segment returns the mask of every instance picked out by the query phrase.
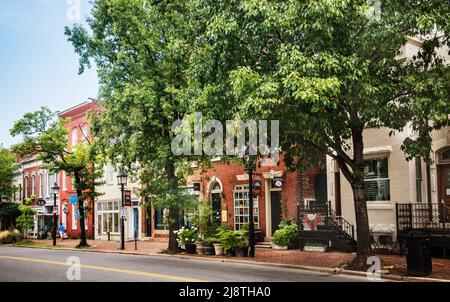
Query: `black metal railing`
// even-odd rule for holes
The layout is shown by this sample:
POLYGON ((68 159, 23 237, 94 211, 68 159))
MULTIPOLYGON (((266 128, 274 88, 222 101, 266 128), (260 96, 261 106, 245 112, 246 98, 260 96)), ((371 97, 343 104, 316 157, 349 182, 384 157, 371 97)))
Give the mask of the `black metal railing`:
POLYGON ((297 204, 297 222, 300 229, 304 229, 304 223, 303 218, 304 214, 319 214, 323 217, 317 227, 322 226, 327 228, 342 232, 353 239, 355 238, 354 230, 354 226, 341 216, 337 216, 335 212, 331 207, 331 202, 330 201, 326 202, 311 202, 307 204, 297 204))
POLYGON ((443 203, 434 203, 430 204, 426 203, 409 203, 405 204, 396 204, 396 215, 397 231, 405 231, 417 229, 427 229, 429 230, 446 229, 447 225, 446 224, 450 222, 449 216, 450 212, 450 208, 443 203))

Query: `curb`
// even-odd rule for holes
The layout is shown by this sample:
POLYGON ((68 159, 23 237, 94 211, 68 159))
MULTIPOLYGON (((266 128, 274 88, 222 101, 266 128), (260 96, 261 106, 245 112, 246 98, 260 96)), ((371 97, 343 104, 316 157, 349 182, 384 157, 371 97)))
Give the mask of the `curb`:
MULTIPOLYGON (((237 259, 219 258, 210 258, 182 255, 176 255, 153 253, 139 253, 131 251, 126 251, 96 250, 69 248, 64 247, 58 248, 49 247, 17 246, 8 245, 12 247, 54 250, 59 250, 89 252, 130 255, 139 256, 166 257, 187 260, 209 261, 226 263, 231 263, 271 267, 295 269, 307 271, 311 271, 325 273, 332 275, 343 275, 363 277, 367 277, 367 273, 359 271, 347 270, 340 268, 334 268, 310 266, 265 262, 261 262, 237 259)), ((439 279, 435 278, 417 277, 404 276, 398 275, 383 274, 379 276, 382 279, 399 282, 403 281, 408 282, 441 282, 450 283, 450 280, 439 279)))

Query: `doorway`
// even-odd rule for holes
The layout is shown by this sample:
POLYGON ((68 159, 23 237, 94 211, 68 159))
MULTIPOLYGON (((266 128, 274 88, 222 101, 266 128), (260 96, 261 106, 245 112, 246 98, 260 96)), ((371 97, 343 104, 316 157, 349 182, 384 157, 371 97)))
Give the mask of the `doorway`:
POLYGON ((281 197, 281 191, 271 191, 271 215, 272 235, 273 235, 278 228, 281 221, 282 216, 281 197))
POLYGON ((450 164, 448 165, 443 165, 439 166, 439 178, 438 182, 439 198, 439 202, 443 201, 447 206, 450 206, 450 164))
POLYGON ((211 199, 213 215, 213 224, 219 226, 220 226, 221 222, 221 194, 219 193, 212 193, 211 195, 211 199))

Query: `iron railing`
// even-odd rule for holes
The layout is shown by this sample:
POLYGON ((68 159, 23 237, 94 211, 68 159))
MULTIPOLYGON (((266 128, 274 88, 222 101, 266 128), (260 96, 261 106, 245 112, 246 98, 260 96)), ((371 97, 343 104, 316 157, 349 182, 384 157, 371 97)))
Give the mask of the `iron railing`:
POLYGON ((450 221, 449 216, 450 212, 450 208, 443 203, 434 203, 430 204, 426 203, 409 203, 405 204, 396 204, 396 215, 397 231, 406 231, 418 229, 437 230, 444 230, 448 227, 447 225, 450 221))
POLYGON ((354 226, 341 216, 337 216, 335 212, 331 207, 331 203, 330 201, 323 203, 314 202, 307 204, 297 204, 297 223, 300 229, 304 229, 303 214, 321 214, 322 218, 319 226, 324 226, 329 229, 333 229, 341 232, 345 234, 353 239, 355 238, 354 230, 354 226))

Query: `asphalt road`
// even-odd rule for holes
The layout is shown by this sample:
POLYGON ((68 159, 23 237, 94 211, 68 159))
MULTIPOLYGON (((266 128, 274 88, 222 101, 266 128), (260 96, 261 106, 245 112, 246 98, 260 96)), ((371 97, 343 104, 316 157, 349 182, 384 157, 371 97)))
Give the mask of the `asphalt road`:
POLYGON ((290 282, 361 282, 368 281, 368 279, 359 277, 339 275, 283 268, 262 267, 263 266, 189 259, 179 259, 166 256, 141 256, 61 250, 36 249, 0 246, 0 282, 27 282, 31 281, 44 282, 75 282, 79 281, 86 282, 200 282, 204 281, 225 282, 277 282, 281 281, 290 282))

